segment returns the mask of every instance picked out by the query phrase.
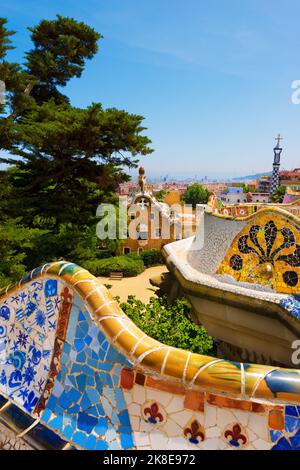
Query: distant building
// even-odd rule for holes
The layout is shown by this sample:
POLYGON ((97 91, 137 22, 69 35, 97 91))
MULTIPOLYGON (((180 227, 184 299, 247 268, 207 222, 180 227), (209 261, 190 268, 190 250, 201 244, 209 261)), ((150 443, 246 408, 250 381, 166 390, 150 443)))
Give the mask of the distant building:
MULTIPOLYGON (((182 207, 178 202, 180 196, 179 192, 175 192, 169 191, 170 203, 175 204, 174 208, 166 202, 158 202, 154 195, 152 188, 147 184, 144 169, 140 167, 138 185, 135 185, 135 190, 128 208, 128 221, 134 224, 136 220, 135 239, 130 232, 121 245, 120 251, 126 254, 133 252, 141 253, 142 251, 154 249, 159 250, 166 244, 182 238, 188 238, 195 234, 197 223, 195 211, 185 213, 180 211, 182 207)), ((165 184, 163 189, 166 189, 165 184)))
POLYGON ((270 201, 270 195, 268 192, 264 193, 257 192, 253 192, 251 193, 247 193, 247 202, 256 203, 269 203, 270 201))
POLYGON ((280 185, 287 187, 300 187, 300 168, 296 168, 296 169, 288 171, 281 171, 280 174, 280 185))
POLYGON ((266 176, 262 177, 257 180, 256 187, 257 192, 262 193, 269 193, 271 192, 272 180, 272 176, 266 176))
POLYGON ((247 202, 247 197, 245 193, 243 191, 243 187, 228 187, 225 191, 220 194, 220 198, 222 202, 222 203, 229 204, 236 204, 243 203, 247 202))

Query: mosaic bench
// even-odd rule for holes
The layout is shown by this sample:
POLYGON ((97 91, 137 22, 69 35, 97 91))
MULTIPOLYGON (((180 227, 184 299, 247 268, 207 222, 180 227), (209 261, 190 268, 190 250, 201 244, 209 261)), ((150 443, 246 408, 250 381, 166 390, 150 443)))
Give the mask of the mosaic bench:
POLYGON ((112 450, 121 449, 290 449, 300 447, 300 374, 297 370, 235 362, 199 355, 164 345, 147 336, 132 323, 102 284, 87 271, 72 263, 58 262, 38 268, 23 278, 17 286, 7 288, 0 296, 0 422, 4 423, 26 442, 36 442, 35 448, 112 450))

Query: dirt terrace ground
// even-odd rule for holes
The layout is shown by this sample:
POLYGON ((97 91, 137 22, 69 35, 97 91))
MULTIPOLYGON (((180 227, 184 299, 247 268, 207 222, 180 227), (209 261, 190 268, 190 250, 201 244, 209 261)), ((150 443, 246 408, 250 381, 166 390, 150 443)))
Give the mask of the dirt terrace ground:
POLYGON ((161 273, 169 271, 165 265, 161 265, 163 266, 158 266, 147 269, 141 274, 135 277, 125 278, 121 280, 113 280, 107 277, 99 277, 100 281, 104 284, 112 285, 112 289, 108 289, 113 296, 119 296, 122 302, 127 301, 128 295, 134 295, 143 302, 148 303, 150 298, 150 297, 154 296, 157 289, 150 284, 149 279, 152 277, 159 276, 161 273))

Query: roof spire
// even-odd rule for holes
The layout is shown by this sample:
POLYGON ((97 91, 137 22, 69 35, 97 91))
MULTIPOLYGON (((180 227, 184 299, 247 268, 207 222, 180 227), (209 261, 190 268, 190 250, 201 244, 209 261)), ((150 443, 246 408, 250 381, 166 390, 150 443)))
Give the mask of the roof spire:
POLYGON ((284 140, 283 139, 279 133, 277 137, 275 140, 277 141, 277 145, 276 148, 281 148, 280 143, 280 141, 284 140))

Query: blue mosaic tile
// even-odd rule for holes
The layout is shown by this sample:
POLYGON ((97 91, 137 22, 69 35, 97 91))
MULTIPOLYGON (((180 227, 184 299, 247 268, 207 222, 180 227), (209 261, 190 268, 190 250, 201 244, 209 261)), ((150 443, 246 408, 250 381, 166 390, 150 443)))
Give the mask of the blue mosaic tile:
POLYGON ((293 416, 298 417, 299 415, 299 407, 295 406, 286 406, 285 409, 285 414, 289 416, 293 416))
POLYGON ((95 426, 95 430, 97 433, 97 434, 101 436, 104 435, 107 430, 107 419, 105 418, 99 418, 97 425, 95 426))
POLYGON ((294 417, 286 416, 285 419, 285 429, 287 432, 292 433, 300 428, 300 421, 298 418, 294 417))
POLYGON ((88 434, 90 434, 95 426, 97 425, 98 421, 98 419, 88 414, 83 412, 79 412, 78 415, 78 421, 77 419, 78 425, 78 429, 84 431, 88 434))
POLYGON ((123 449, 129 449, 133 447, 134 447, 133 439, 132 438, 131 434, 129 434, 121 433, 120 436, 121 442, 123 449))
POLYGON ((281 299, 280 301, 280 305, 295 317, 295 318, 300 319, 300 305, 299 296, 295 295, 296 296, 287 296, 281 299))
POLYGON ((300 450, 300 430, 298 430, 294 436, 290 437, 290 441, 293 448, 300 450))
POLYGON ((289 441, 284 437, 282 437, 275 446, 272 447, 272 450, 292 450, 292 447, 289 441))
POLYGON ((85 445, 87 438, 86 434, 82 433, 84 432, 77 431, 73 434, 72 441, 77 444, 83 448, 85 448, 85 445))
POLYGON ((107 450, 108 448, 108 443, 105 442, 105 441, 98 439, 95 447, 95 450, 107 450))
MULTIPOLYGON (((133 445, 131 436, 132 432, 124 398, 123 392, 119 387, 120 374, 123 366, 128 364, 124 357, 111 346, 104 336, 92 322, 86 309, 78 309, 73 307, 62 356, 61 370, 57 377, 56 391, 59 396, 57 400, 49 400, 45 413, 45 418, 50 418, 50 410, 54 412, 55 418, 50 420, 50 425, 54 425, 61 427, 61 435, 66 439, 71 439, 73 443, 81 447, 98 450, 113 449, 120 449, 118 434, 120 431, 121 447, 130 449, 133 445), (111 436, 109 444, 102 439, 106 432, 110 432, 111 436), (64 416, 63 422, 57 419, 57 415, 64 416), (115 361, 120 362, 117 367, 115 361), (106 421, 110 418, 110 424, 106 421)), ((74 301, 75 305, 79 305, 79 301, 76 297, 74 301)))

